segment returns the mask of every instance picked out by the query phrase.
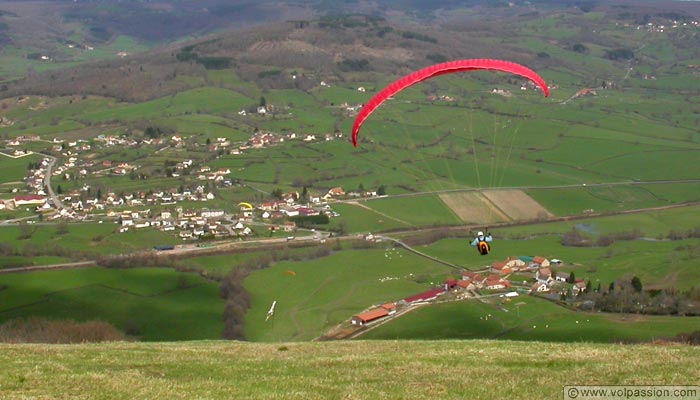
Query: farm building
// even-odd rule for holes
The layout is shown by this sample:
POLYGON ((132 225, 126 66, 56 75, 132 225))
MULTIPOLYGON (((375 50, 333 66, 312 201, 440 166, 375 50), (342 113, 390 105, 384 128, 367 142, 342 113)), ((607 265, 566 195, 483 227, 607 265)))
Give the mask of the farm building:
POLYGON ((494 262, 490 268, 490 272, 502 275, 507 275, 512 273, 513 272, 512 268, 508 266, 507 262, 494 262))
POLYGON ((538 282, 548 284, 552 281, 553 281, 552 274, 551 270, 548 268, 541 268, 536 272, 535 277, 538 282))
POLYGON ((23 196, 15 196, 14 201, 16 207, 24 205, 36 205, 38 206, 43 205, 46 200, 44 196, 38 195, 25 195, 23 196))
POLYGON ((468 290, 472 290, 475 288, 471 280, 458 280, 456 286, 462 289, 468 290))
POLYGON ((434 299, 445 292, 444 287, 437 288, 431 289, 425 292, 412 296, 406 298, 400 301, 406 304, 410 304, 422 302, 426 302, 434 299))
POLYGON ((501 289, 505 289, 510 287, 510 283, 502 279, 497 275, 489 275, 486 279, 484 285, 486 289, 495 290, 501 289))
POLYGON ((531 293, 537 293, 548 292, 549 290, 549 288, 543 283, 538 282, 533 285, 530 290, 531 293))
POLYGON ((387 310, 389 315, 392 315, 396 313, 396 305, 393 303, 386 303, 387 304, 383 304, 381 307, 387 310))
POLYGON ((543 257, 539 256, 535 256, 533 259, 533 263, 540 265, 542 267, 549 267, 550 265, 550 261, 547 259, 543 257))
POLYGON ((556 278, 555 276, 556 281, 565 282, 566 282, 569 280, 570 276, 570 274, 566 272, 563 272, 560 271, 556 272, 556 278))
POLYGON ((383 307, 379 307, 357 315, 353 316, 351 321, 353 325, 363 326, 369 323, 385 317, 389 315, 389 311, 383 307))
POLYGON ((480 274, 469 271, 464 271, 462 274, 462 279, 465 280, 470 280, 476 284, 479 283, 483 282, 484 279, 480 274))
POLYGON ((581 279, 577 279, 574 285, 573 290, 576 296, 586 291, 587 286, 585 282, 581 279))
POLYGON ((457 286, 458 280, 457 280, 453 278, 449 278, 445 280, 444 284, 444 288, 446 291, 454 288, 457 286))
POLYGON ((510 268, 514 271, 520 270, 522 268, 526 266, 525 262, 519 258, 515 257, 509 257, 506 261, 506 266, 510 268))

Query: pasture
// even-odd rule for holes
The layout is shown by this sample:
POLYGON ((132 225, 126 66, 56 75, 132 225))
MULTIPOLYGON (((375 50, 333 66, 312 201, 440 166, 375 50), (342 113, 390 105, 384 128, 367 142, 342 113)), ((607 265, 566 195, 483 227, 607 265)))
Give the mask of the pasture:
POLYGON ((440 282, 447 276, 445 266, 427 262, 422 258, 402 250, 369 249, 365 250, 349 250, 335 253, 327 257, 299 262, 285 261, 275 263, 269 268, 253 272, 245 281, 245 286, 251 296, 251 307, 245 316, 245 337, 252 341, 276 342, 310 340, 321 335, 326 329, 347 320, 354 314, 376 303, 385 302, 417 293, 430 287, 430 277, 440 282), (266 315, 273 301, 277 301, 274 317, 266 321, 266 315))
POLYGON ((659 316, 643 316, 626 314, 592 313, 572 311, 543 299, 521 296, 505 300, 496 296, 483 301, 467 300, 419 307, 388 322, 369 330, 359 337, 364 340, 371 339, 399 340, 422 339, 432 340, 453 339, 499 339, 544 342, 595 342, 606 343, 648 341, 671 338, 679 334, 700 331, 700 318, 694 317, 659 316))
POLYGON ((4 154, 0 154, 0 185, 4 184, 22 182, 27 174, 27 168, 30 163, 37 163, 43 158, 38 154, 33 154, 26 156, 15 158, 7 156, 4 154))
POLYGON ((0 227, 0 240, 7 245, 20 248, 26 246, 33 247, 37 250, 50 250, 54 248, 61 248, 68 251, 83 252, 91 255, 122 253, 146 249, 156 245, 175 242, 176 236, 171 233, 164 232, 154 229, 133 230, 123 233, 118 233, 117 225, 110 223, 101 224, 95 223, 66 224, 64 232, 55 224, 18 226, 14 225, 0 227), (29 234, 29 238, 22 237, 29 234))
MULTIPOLYGON (((306 340, 320 335, 327 330, 374 304, 398 300, 420 292, 443 282, 448 276, 458 276, 458 271, 396 248, 389 242, 378 249, 345 250, 311 261, 286 261, 272 264, 270 268, 252 273, 244 283, 251 294, 252 306, 246 317, 246 338, 253 341, 306 340), (266 322, 264 317, 275 299, 278 303, 274 319, 266 322), (288 275, 286 271, 295 271, 296 275, 288 275)), ((577 277, 605 287, 615 280, 637 276, 645 287, 689 289, 698 282, 697 257, 692 249, 697 239, 675 241, 657 240, 618 241, 607 247, 570 247, 561 245, 561 235, 576 227, 593 238, 612 233, 638 229, 641 235, 655 238, 660 234, 667 235, 670 229, 683 230, 696 228, 697 224, 691 216, 697 212, 696 206, 645 213, 600 217, 588 220, 538 224, 495 229, 491 255, 482 256, 469 246, 470 238, 446 238, 431 244, 415 247, 421 252, 468 269, 479 270, 512 256, 542 256, 564 260, 563 265, 553 266, 554 271, 574 272, 577 277)))
POLYGON ((223 331, 223 301, 219 296, 218 284, 207 281, 195 274, 177 272, 171 269, 159 268, 137 268, 125 270, 98 268, 88 268, 9 274, 0 275, 0 286, 5 289, 0 291, 0 322, 20 317, 37 316, 58 320, 67 319, 78 321, 102 320, 110 323, 131 336, 143 341, 165 341, 221 338, 223 331))

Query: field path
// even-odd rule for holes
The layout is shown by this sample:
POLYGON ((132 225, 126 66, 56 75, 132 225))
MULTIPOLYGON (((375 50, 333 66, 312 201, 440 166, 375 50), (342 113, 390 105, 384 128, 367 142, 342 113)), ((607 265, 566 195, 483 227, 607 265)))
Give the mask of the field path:
POLYGON ((93 267, 97 265, 95 261, 81 261, 79 262, 70 262, 57 264, 32 266, 0 269, 0 274, 4 274, 25 272, 29 272, 41 270, 62 269, 80 268, 93 267))
POLYGON ((430 260, 441 264, 446 265, 452 268, 460 270, 469 270, 468 268, 464 267, 445 261, 441 260, 437 258, 421 252, 409 246, 403 242, 397 239, 385 236, 378 236, 383 239, 391 241, 403 247, 407 250, 422 257, 426 258, 430 260))
POLYGON ((299 336, 303 335, 305 332, 302 325, 297 318, 297 314, 303 306, 304 306, 308 303, 310 299, 314 297, 321 289, 326 287, 330 281, 331 281, 335 278, 329 277, 322 282, 319 286, 309 293, 306 299, 298 303, 291 308, 289 312, 289 316, 293 323, 295 327, 296 333, 292 338, 294 340, 298 340, 299 336))
POLYGON ((415 226, 415 225, 403 220, 394 217, 386 214, 384 213, 371 208, 364 204, 356 201, 351 201, 353 202, 348 202, 348 204, 352 204, 373 212, 384 217, 398 222, 404 224, 408 226, 415 226))

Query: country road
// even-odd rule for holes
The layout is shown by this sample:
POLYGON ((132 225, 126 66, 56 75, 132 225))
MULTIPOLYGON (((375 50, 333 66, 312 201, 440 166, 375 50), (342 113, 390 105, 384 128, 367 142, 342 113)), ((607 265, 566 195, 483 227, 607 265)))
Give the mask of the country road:
POLYGON ((660 180, 641 181, 641 180, 606 182, 600 182, 573 184, 545 186, 508 186, 488 188, 473 188, 451 189, 406 193, 387 196, 382 196, 359 199, 336 200, 337 203, 345 203, 364 202, 382 199, 391 198, 413 197, 426 195, 452 193, 471 192, 480 192, 486 190, 527 190, 562 189, 588 187, 609 187, 633 185, 654 185, 680 183, 700 183, 700 179, 660 180))
POLYGON ((95 261, 81 261, 79 262, 71 262, 55 264, 21 267, 0 269, 0 274, 4 274, 25 272, 29 272, 42 270, 63 269, 81 268, 97 266, 95 261))
POLYGON ((45 154, 41 154, 45 157, 50 159, 46 172, 44 179, 44 185, 47 189, 49 195, 54 205, 58 211, 65 208, 65 207, 61 201, 57 196, 53 190, 51 183, 52 171, 53 167, 57 160, 57 158, 53 156, 45 154))

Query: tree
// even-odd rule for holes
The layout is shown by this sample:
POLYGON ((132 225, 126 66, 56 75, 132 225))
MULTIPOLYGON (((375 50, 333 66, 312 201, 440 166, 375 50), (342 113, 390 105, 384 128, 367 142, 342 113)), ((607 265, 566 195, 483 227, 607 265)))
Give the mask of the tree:
POLYGON ((588 50, 586 46, 580 43, 577 43, 572 46, 572 50, 575 52, 580 53, 586 53, 588 50))
POLYGON ((281 199, 283 195, 283 191, 279 188, 275 188, 271 193, 272 197, 274 198, 281 199))
POLYGON ((28 223, 24 220, 20 222, 18 226, 20 234, 18 237, 19 240, 30 239, 36 230, 36 227, 28 224, 28 223))
POLYGON ((66 222, 64 221, 63 221, 59 223, 56 228, 56 232, 58 235, 62 235, 68 233, 68 227, 66 222))
POLYGON ((641 281, 637 276, 634 276, 631 280, 631 281, 632 286, 637 293, 641 292, 643 288, 641 281))
POLYGON ((570 274, 568 279, 567 280, 568 283, 574 284, 576 282, 575 273, 572 271, 570 274))
POLYGON ((378 196, 382 196, 386 195, 386 189, 384 185, 380 185, 376 191, 378 196))
POLYGON ((211 143, 211 140, 208 136, 206 140, 206 144, 208 147, 211 143))
POLYGON ((56 193, 58 194, 62 194, 63 192, 61 185, 58 185, 57 188, 56 193))
POLYGON ((265 107, 266 105, 266 100, 264 96, 261 96, 259 103, 260 108, 261 107, 265 107))

